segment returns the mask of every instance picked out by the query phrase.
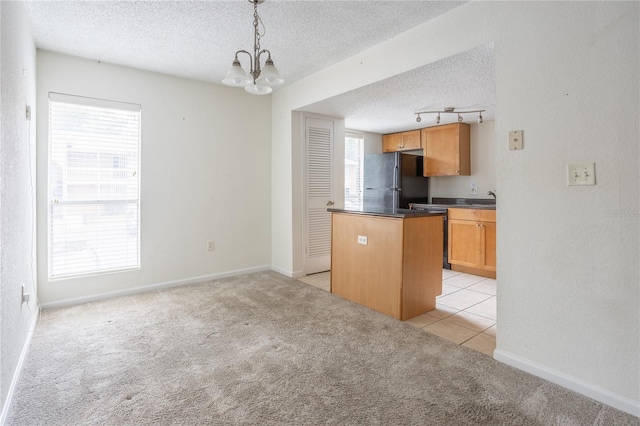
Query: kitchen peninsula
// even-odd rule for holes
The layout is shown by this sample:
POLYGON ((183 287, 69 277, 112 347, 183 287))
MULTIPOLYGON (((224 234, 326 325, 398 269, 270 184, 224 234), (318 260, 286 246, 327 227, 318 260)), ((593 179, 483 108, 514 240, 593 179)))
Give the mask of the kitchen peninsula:
POLYGON ((332 214, 331 249, 331 292, 345 298, 400 320, 406 320, 434 309, 436 305, 435 297, 442 293, 442 263, 443 229, 442 213, 435 213, 403 209, 370 209, 366 211, 329 209, 332 214))

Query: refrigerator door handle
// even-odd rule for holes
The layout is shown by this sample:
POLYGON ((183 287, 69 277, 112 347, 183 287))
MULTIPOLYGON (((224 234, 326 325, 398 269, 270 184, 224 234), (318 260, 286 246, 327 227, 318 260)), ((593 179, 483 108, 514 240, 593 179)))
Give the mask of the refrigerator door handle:
POLYGON ((393 183, 394 187, 394 188, 398 188, 398 176, 399 168, 397 164, 397 162, 394 169, 393 183))

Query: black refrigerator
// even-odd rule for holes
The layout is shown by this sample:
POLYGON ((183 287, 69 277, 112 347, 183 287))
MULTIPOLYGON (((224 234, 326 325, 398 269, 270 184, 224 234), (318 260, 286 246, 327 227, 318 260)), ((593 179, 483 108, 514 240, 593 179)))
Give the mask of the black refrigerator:
POLYGON ((423 176, 423 156, 408 154, 398 152, 388 153, 364 156, 364 171, 363 184, 364 188, 363 209, 383 209, 408 208, 409 203, 428 203, 428 178, 423 176))

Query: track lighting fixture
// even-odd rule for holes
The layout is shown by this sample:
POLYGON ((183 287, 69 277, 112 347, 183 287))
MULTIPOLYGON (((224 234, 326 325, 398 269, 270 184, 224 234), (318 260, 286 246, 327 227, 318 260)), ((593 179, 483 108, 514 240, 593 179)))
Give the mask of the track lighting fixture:
POLYGON ((435 121, 436 124, 439 124, 441 120, 440 114, 457 114, 457 121, 461 123, 463 120, 462 114, 477 113, 479 114, 477 121, 479 124, 483 122, 482 112, 484 112, 487 110, 475 110, 461 111, 457 111, 452 107, 448 107, 440 111, 422 111, 414 113, 417 115, 416 121, 421 123, 421 114, 430 114, 434 113, 437 114, 435 121))

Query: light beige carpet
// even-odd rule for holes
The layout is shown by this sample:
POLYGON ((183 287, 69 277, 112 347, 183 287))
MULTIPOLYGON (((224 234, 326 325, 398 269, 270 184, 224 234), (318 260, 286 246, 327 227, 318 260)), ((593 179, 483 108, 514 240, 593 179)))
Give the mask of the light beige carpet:
POLYGON ((474 351, 452 343, 308 285, 269 271, 44 312, 35 332, 18 387, 8 425, 232 425, 236 424, 339 425, 639 425, 639 419, 507 366, 474 351))

